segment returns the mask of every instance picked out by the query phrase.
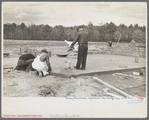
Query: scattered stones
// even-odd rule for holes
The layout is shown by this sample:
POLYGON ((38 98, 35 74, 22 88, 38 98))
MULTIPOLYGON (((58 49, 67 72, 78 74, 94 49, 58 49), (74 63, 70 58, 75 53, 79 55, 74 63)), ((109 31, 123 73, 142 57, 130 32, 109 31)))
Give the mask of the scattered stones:
POLYGON ((67 69, 71 68, 71 62, 67 60, 66 62, 65 60, 65 68, 67 69))
POLYGON ((104 88, 102 89, 106 94, 109 90, 109 88, 104 88))
POLYGON ((143 69, 142 69, 138 72, 140 72, 140 75, 146 75, 146 71, 143 69))
POLYGON ((138 76, 141 74, 138 72, 133 72, 133 75, 138 76))
POLYGON ((55 96, 57 93, 52 87, 48 86, 47 86, 43 85, 45 86, 41 86, 38 88, 42 89, 39 94, 39 95, 46 96, 50 94, 51 96, 55 96))
POLYGON ((9 56, 10 53, 3 53, 4 58, 5 57, 9 56))
POLYGON ((7 86, 15 86, 19 84, 16 83, 12 83, 14 84, 10 84, 7 86))

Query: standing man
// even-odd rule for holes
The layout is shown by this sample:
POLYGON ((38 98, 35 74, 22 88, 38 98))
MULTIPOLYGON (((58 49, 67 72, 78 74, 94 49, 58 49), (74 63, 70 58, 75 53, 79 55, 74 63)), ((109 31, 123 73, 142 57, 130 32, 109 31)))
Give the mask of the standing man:
POLYGON ((84 30, 83 26, 79 26, 77 29, 78 32, 76 37, 72 44, 71 43, 70 48, 71 46, 72 48, 77 41, 79 46, 78 49, 77 63, 75 67, 77 69, 85 70, 86 66, 86 62, 88 49, 88 33, 85 31, 84 30))

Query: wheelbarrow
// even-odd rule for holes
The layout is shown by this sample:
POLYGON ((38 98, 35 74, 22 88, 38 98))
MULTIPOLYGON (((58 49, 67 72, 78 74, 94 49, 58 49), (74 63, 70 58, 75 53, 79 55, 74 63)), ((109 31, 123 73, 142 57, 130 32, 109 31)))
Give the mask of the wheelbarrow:
POLYGON ((70 54, 68 53, 66 54, 55 54, 59 57, 66 57, 70 54))
POLYGON ((65 52, 67 53, 57 53, 55 54, 59 57, 66 57, 71 53, 74 48, 70 47, 72 48, 67 48, 69 49, 65 52))

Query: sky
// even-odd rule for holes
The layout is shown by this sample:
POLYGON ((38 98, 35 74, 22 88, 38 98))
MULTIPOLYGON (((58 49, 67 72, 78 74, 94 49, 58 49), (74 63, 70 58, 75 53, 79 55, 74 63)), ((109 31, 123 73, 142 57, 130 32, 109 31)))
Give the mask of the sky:
POLYGON ((3 23, 14 23, 19 24, 23 22, 27 25, 34 24, 38 25, 42 24, 46 25, 47 24, 51 26, 61 25, 65 26, 69 26, 88 25, 89 22, 92 22, 93 25, 99 25, 97 26, 103 25, 103 24, 112 22, 117 25, 122 24, 124 24, 128 26, 131 24, 133 25, 137 24, 141 26, 147 25, 147 3, 145 2, 2 2, 3 23))

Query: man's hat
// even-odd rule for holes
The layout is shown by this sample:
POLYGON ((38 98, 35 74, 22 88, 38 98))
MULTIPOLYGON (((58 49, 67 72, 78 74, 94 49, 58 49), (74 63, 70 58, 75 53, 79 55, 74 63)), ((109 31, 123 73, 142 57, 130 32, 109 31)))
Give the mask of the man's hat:
POLYGON ((48 53, 47 49, 42 49, 41 52, 48 53))
POLYGON ((82 25, 78 27, 77 30, 78 32, 80 28, 84 28, 82 25))

